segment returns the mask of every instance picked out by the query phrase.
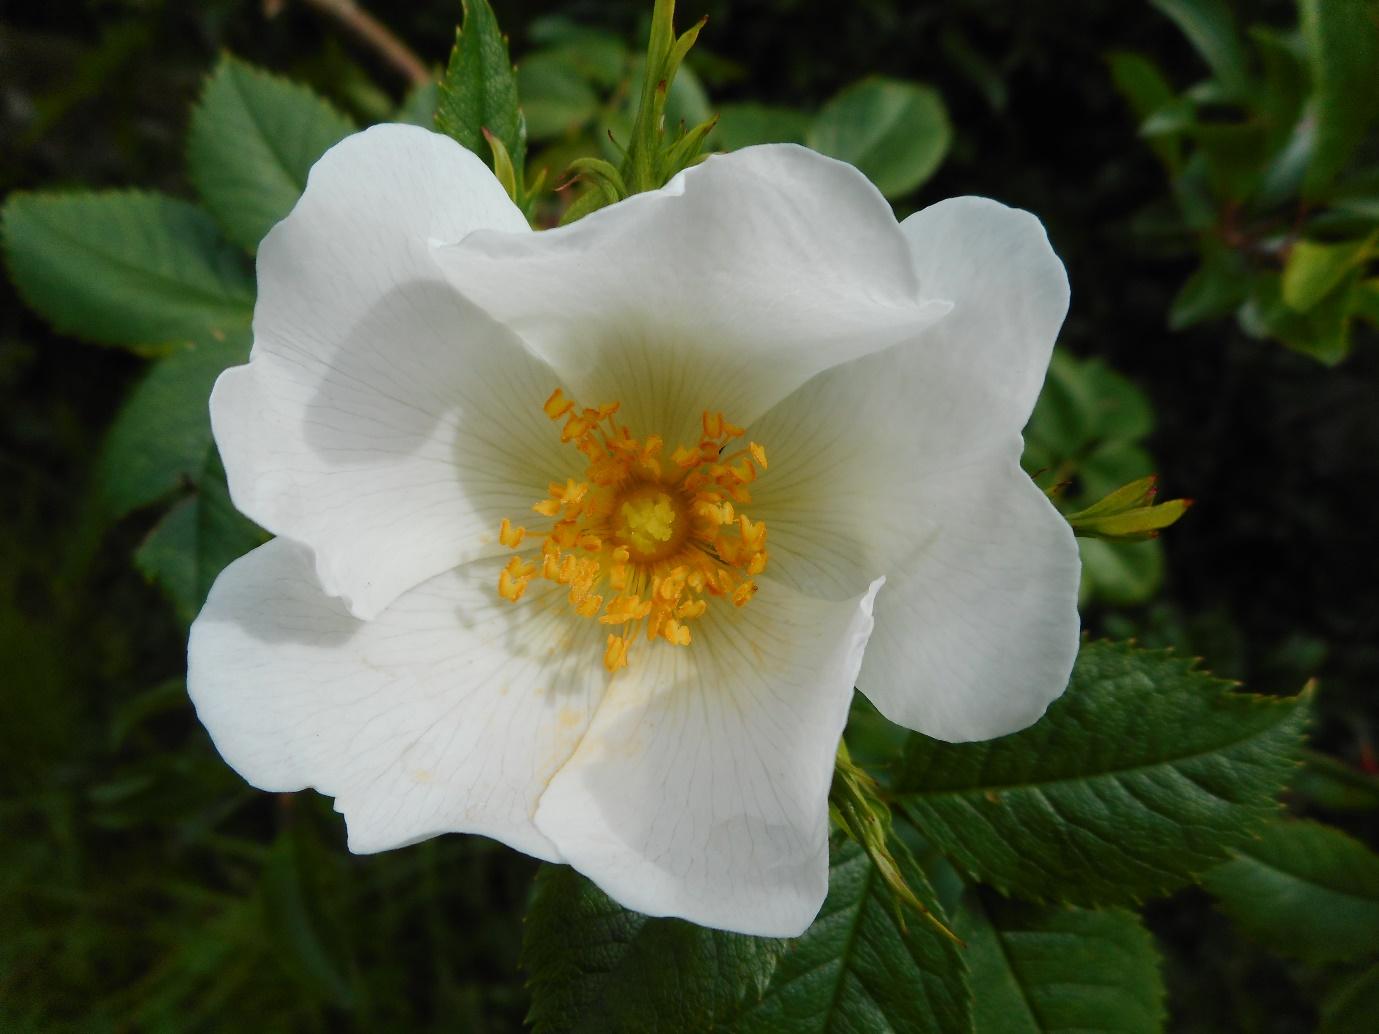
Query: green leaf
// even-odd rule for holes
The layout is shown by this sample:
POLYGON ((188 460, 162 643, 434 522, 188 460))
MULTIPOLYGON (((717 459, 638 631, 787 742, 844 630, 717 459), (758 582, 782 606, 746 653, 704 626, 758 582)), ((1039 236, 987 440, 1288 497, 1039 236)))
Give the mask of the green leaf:
POLYGON ((267 535, 235 509, 230 500, 224 472, 217 452, 212 449, 193 494, 177 502, 151 531, 135 554, 135 564, 148 579, 159 584, 168 597, 181 621, 189 625, 202 607, 216 577, 231 562, 266 541, 267 535))
POLYGON ((1354 315, 1379 327, 1379 278, 1372 278, 1357 282, 1353 289, 1351 299, 1351 310, 1354 315))
POLYGON ((157 583, 164 591, 183 624, 189 624, 194 618, 202 602, 197 593, 198 580, 196 566, 197 498, 193 496, 178 501, 150 532, 134 554, 135 567, 150 581, 157 583))
POLYGON ((1207 872, 1203 881, 1237 926, 1275 952, 1316 964, 1379 957, 1379 858, 1360 842, 1333 828, 1315 822, 1279 821, 1264 828, 1259 839, 1234 849, 1235 857, 1207 872))
POLYGON ((280 834, 270 849, 259 889, 263 920, 281 962, 295 979, 339 1008, 348 1010, 354 1003, 354 992, 339 960, 335 956, 340 944, 328 936, 311 885, 313 875, 320 867, 310 865, 305 857, 306 838, 292 828, 280 834))
POLYGON ((1292 780, 1292 791, 1322 808, 1333 811, 1352 812, 1379 809, 1379 777, 1326 754, 1310 750, 1303 753, 1304 766, 1292 780))
POLYGON ((1323 999, 1318 1034, 1355 1034, 1368 1028, 1379 1014, 1379 963, 1338 983, 1323 999))
POLYGON ((1255 276, 1250 297, 1239 313, 1240 326, 1251 336, 1272 338, 1327 365, 1335 365, 1345 358, 1350 349, 1350 329, 1354 293, 1359 290, 1361 270, 1355 267, 1347 274, 1338 288, 1329 292, 1307 313, 1299 313, 1283 302, 1280 274, 1264 273, 1255 276))
POLYGON ((1230 10, 1222 0, 1152 0, 1153 5, 1175 22, 1210 68, 1225 98, 1229 100, 1243 100, 1250 95, 1250 83, 1244 47, 1234 25, 1230 10))
MULTIPOLYGON (((1141 55, 1130 52, 1116 52, 1106 56, 1114 84, 1127 101, 1140 122, 1144 123, 1157 112, 1170 109, 1177 97, 1175 92, 1156 64, 1141 55)), ((1148 142, 1170 173, 1176 173, 1181 163, 1181 142, 1169 136, 1150 135, 1148 142)))
POLYGON ((1281 293, 1284 303, 1296 312, 1304 313, 1313 309, 1328 295, 1342 284, 1352 270, 1364 264, 1374 254, 1376 235, 1365 239, 1328 244, 1304 240, 1297 242, 1289 249, 1281 283, 1281 293))
POLYGON ((619 86, 627 72, 628 50, 622 39, 614 34, 585 26, 559 15, 538 17, 528 25, 527 36, 529 42, 540 46, 542 55, 556 56, 569 64, 584 78, 594 85, 608 89, 619 86))
POLYGON ((1242 843, 1277 811, 1276 797, 1295 763, 1307 714, 1302 698, 1283 699, 1246 696, 1168 652, 1143 651, 1124 644, 1099 642, 1083 645, 1066 692, 1039 722, 1025 731, 984 743, 949 744, 914 734, 892 795, 927 838, 961 868, 981 881, 1035 900, 1061 900, 1084 905, 1132 902, 1182 886, 1242 843))
MULTIPOLYGON (((861 848, 850 842, 832 855, 828 898, 813 925, 787 948, 761 1001, 747 1003, 731 1028, 736 1034, 858 1034, 875 1031, 965 1032, 971 1029, 971 1003, 962 955, 959 947, 913 913, 902 927, 897 917, 897 907, 876 868, 861 848)), ((942 917, 942 908, 922 871, 907 858, 900 862, 907 882, 934 915, 942 917)))
POLYGON ((61 332, 99 343, 132 346, 172 343, 247 327, 253 312, 253 283, 238 253, 221 239, 213 222, 197 207, 159 194, 121 191, 98 193, 62 194, 12 193, 5 204, 0 232, 10 275, 24 300, 61 332))
POLYGON ((1149 600, 1158 589, 1163 577, 1163 547, 1156 541, 1128 542, 1110 542, 1079 537, 1078 543, 1082 564, 1082 590, 1080 594, 1083 602, 1094 598, 1112 606, 1132 606, 1149 600))
POLYGON ((155 363, 125 401, 107 435, 97 467, 96 482, 97 499, 107 517, 117 518, 198 480, 212 442, 208 405, 209 392, 218 374, 228 366, 246 361, 250 339, 246 328, 222 339, 211 338, 188 345, 155 363))
POLYGON ((1379 12, 1372 0, 1300 0, 1301 25, 1307 44, 1311 65, 1313 86, 1312 111, 1317 123, 1314 151, 1304 184, 1304 195, 1310 199, 1325 197, 1339 173, 1344 170, 1379 110, 1379 91, 1375 87, 1375 71, 1379 66, 1379 12))
POLYGON ((1209 241, 1204 247, 1201 264, 1179 291, 1170 308, 1168 322, 1170 330, 1181 330, 1205 321, 1224 316, 1234 311, 1247 297, 1249 285, 1249 267, 1240 252, 1209 241))
POLYGON ((975 1034, 1039 1034, 1046 1031, 1075 1031, 1102 1034, 1152 1034, 1164 1028, 1164 991, 1154 942, 1135 914, 1117 909, 1100 911, 1034 905, 1000 900, 994 895, 969 892, 958 918, 958 932, 968 943, 967 956, 975 989, 974 1026, 975 1034))
POLYGON ((665 1033, 700 1030, 726 1021, 741 999, 762 995, 785 942, 706 929, 679 919, 653 919, 622 908, 568 867, 547 865, 540 870, 524 930, 522 962, 529 975, 532 1004, 528 1019, 537 1034, 614 1034, 654 1029, 665 1033))
POLYGON ((509 57, 508 46, 488 0, 463 0, 464 16, 441 84, 435 125, 442 131, 491 164, 491 152, 484 139, 485 128, 501 141, 515 167, 517 184, 522 184, 526 151, 526 127, 519 109, 517 79, 509 57))
POLYGON ((719 110, 719 121, 710 139, 714 149, 732 151, 748 146, 765 143, 803 143, 811 120, 807 113, 793 108, 746 102, 722 105, 719 110))
POLYGON ((429 82, 414 87, 409 91, 394 116, 396 121, 414 125, 428 129, 434 129, 437 107, 439 99, 439 83, 429 82))
POLYGON ((189 175, 203 201, 231 240, 253 251, 272 226, 287 215, 304 190, 310 168, 326 150, 356 130, 354 123, 309 89, 260 69, 226 54, 206 82, 191 119, 187 149, 189 175))
POLYGON ((944 103, 936 91, 919 83, 871 76, 844 89, 826 104, 808 130, 806 141, 811 148, 852 164, 866 174, 883 194, 892 199, 910 193, 934 173, 950 148, 952 132, 944 103))
POLYGON ((521 62, 517 69, 517 82, 529 135, 535 140, 561 136, 577 131, 594 118, 599 110, 599 98, 575 66, 555 54, 537 53, 521 62))

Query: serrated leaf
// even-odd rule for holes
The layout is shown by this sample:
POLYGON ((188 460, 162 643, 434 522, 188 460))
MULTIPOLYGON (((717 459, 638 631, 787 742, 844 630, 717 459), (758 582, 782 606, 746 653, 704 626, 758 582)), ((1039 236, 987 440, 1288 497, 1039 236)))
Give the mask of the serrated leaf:
POLYGON ((310 168, 326 150, 356 130, 354 123, 309 89, 226 54, 208 78, 191 118, 187 149, 189 176, 206 206, 231 240, 252 251, 274 224, 286 216, 303 192, 310 168))
POLYGON ((212 440, 208 404, 209 393, 221 370, 246 360, 249 348, 249 329, 243 328, 229 336, 196 341, 157 361, 127 397, 105 439, 97 465, 96 482, 97 499, 105 514, 113 519, 158 500, 199 479, 212 440))
POLYGON ((825 105, 805 135, 809 147, 852 164, 869 177, 883 194, 891 198, 904 196, 928 179, 940 165, 951 143, 952 129, 940 94, 928 87, 914 82, 871 76, 844 89, 825 105))
POLYGON ((1277 796, 1295 764, 1307 713, 1302 699, 1253 698, 1168 652, 1142 651, 1125 644, 1098 642, 1083 645, 1066 692, 1039 722, 1025 731, 984 743, 950 744, 914 734, 893 788, 894 797, 924 835, 962 869, 983 882, 1027 898, 1090 905, 1132 902, 1182 886, 1245 842, 1277 811, 1277 796))
POLYGON ((1164 991, 1154 942, 1135 914, 1117 909, 1101 911, 1035 905, 1000 900, 993 895, 969 894, 958 916, 958 932, 968 943, 967 957, 974 987, 979 989, 974 1002, 974 1034, 1039 1034, 1046 1031, 1078 1031, 1087 1034, 1152 1034, 1164 1028, 1164 991))
POLYGON ((464 17, 441 82, 436 117, 436 127, 491 164, 491 151, 484 139, 484 130, 488 130, 502 142, 516 170, 518 183, 522 182, 526 150, 526 130, 519 106, 517 81, 506 43, 488 0, 463 0, 464 17))
POLYGON ((528 1019, 537 1034, 615 1034, 655 1030, 665 1034, 711 1029, 727 1020, 741 999, 762 995, 785 942, 711 930, 677 919, 653 919, 622 908, 569 867, 545 865, 540 872, 524 930, 522 962, 529 975, 532 1004, 528 1019))
POLYGON ((1237 926, 1274 952, 1317 964, 1379 957, 1379 858, 1367 846, 1338 830, 1315 822, 1280 821, 1263 828, 1260 838, 1235 849, 1235 857, 1209 871, 1202 880, 1237 926))
MULTIPOLYGON (((958 946, 912 913, 901 928, 896 905, 875 867, 861 848, 850 842, 832 853, 829 895, 817 919, 804 935, 789 945, 760 1001, 747 1003, 730 1028, 737 1034, 870 1034, 875 1031, 965 1032, 971 1030, 971 1004, 963 956, 958 946)), ((900 861, 906 881, 935 916, 943 912, 923 872, 906 857, 900 861)))
POLYGON ((213 221, 196 206, 160 194, 125 191, 65 194, 14 193, 5 203, 0 231, 10 275, 24 300, 60 332, 103 344, 134 346, 167 344, 246 328, 253 312, 253 283, 240 255, 222 240, 213 221))
POLYGON ((1313 82, 1312 112, 1318 124, 1312 157, 1304 182, 1304 194, 1310 199, 1324 198, 1339 173, 1344 170, 1379 110, 1379 91, 1375 87, 1375 71, 1379 66, 1379 15, 1372 0, 1300 0, 1301 27, 1307 43, 1313 82))
POLYGON ((1235 27, 1229 7, 1221 0, 1151 0, 1155 7, 1172 19, 1211 69, 1225 99, 1240 100, 1250 95, 1250 84, 1244 47, 1235 27))

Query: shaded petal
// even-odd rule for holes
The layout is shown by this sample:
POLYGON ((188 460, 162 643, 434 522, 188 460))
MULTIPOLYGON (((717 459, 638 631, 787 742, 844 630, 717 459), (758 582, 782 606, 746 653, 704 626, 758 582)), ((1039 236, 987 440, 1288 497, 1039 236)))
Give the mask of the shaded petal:
POLYGON ((917 340, 824 372, 786 399, 749 430, 770 452, 770 472, 754 485, 750 513, 769 527, 770 573, 811 594, 847 599, 878 574, 890 579, 859 685, 889 718, 927 734, 950 740, 980 739, 1011 732, 1034 720, 1064 688, 1077 644, 1076 590, 1079 565, 1074 537, 1063 520, 1018 466, 1021 427, 1027 419, 1067 302, 1066 278, 1035 218, 982 199, 958 199, 929 208, 904 223, 926 288, 954 298, 954 311, 917 340))
POLYGON ((190 633, 188 687, 198 713, 224 759, 251 783, 265 790, 292 791, 311 786, 332 797, 347 820, 350 850, 363 854, 398 847, 451 831, 488 835, 536 857, 557 860, 559 852, 530 822, 539 794, 576 746, 602 694, 607 677, 601 665, 603 630, 592 622, 577 621, 535 587, 516 608, 494 592, 500 562, 480 562, 438 577, 405 594, 373 621, 362 623, 319 589, 305 548, 278 538, 233 563, 219 577, 190 633))
POLYGON ((664 189, 634 196, 564 227, 530 236, 482 232, 437 253, 458 289, 517 333, 561 375, 565 386, 586 405, 618 399, 634 433, 661 433, 669 441, 693 439, 703 409, 723 410, 735 423, 750 421, 818 371, 910 338, 948 310, 946 302, 921 299, 906 242, 886 201, 856 169, 795 145, 768 145, 715 156, 675 177, 664 189))
POLYGON ((536 812, 536 824, 571 864, 622 904, 647 914, 680 916, 703 925, 763 936, 798 936, 815 917, 827 892, 827 794, 856 675, 872 625, 872 602, 881 581, 853 600, 832 603, 804 597, 765 579, 756 598, 741 611, 714 605, 695 625, 695 641, 686 649, 639 643, 632 666, 616 675, 578 751, 551 782, 536 812))
POLYGON ((563 477, 572 462, 539 410, 557 378, 519 342, 443 282, 432 258, 434 240, 454 241, 481 227, 527 233, 526 223, 482 162, 448 138, 413 127, 385 125, 348 137, 317 161, 297 207, 264 239, 258 254, 259 290, 250 363, 223 373, 211 398, 212 422, 236 506, 267 529, 306 544, 315 552, 317 575, 328 594, 341 596, 360 617, 373 617, 401 592, 463 561, 499 552, 493 538, 500 518, 525 512, 553 477, 563 477))

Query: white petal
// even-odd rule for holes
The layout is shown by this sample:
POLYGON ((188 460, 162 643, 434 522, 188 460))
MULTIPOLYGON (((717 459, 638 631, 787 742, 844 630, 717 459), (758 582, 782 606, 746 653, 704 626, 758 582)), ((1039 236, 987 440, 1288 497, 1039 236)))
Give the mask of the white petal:
POLYGON ((1080 565, 1076 542, 1069 525, 1019 466, 1017 444, 915 484, 912 511, 917 518, 908 553, 899 551, 857 685, 890 720, 952 743, 987 739, 1018 731, 1037 720, 1066 687, 1079 642, 1077 599, 1080 565))
POLYGON ((566 860, 623 905, 650 915, 676 915, 707 926, 764 936, 796 936, 810 925, 827 891, 827 799, 838 741, 843 728, 859 663, 872 625, 872 603, 879 581, 858 598, 838 604, 809 599, 764 579, 758 596, 740 612, 714 605, 694 627, 695 641, 686 649, 639 642, 631 666, 616 676, 577 752, 551 782, 536 813, 536 826, 554 842, 566 860))
POLYGON ((962 379, 949 390, 961 393, 948 413, 974 436, 988 442, 1021 429, 1027 421, 1043 384, 1056 336, 1068 310, 1069 290, 1065 269, 1051 247, 1040 221, 1029 213, 980 197, 959 197, 939 202, 907 218, 901 225, 911 248, 923 292, 953 301, 953 312, 923 336, 928 348, 941 354, 926 371, 928 378, 962 379))
POLYGON ((950 740, 980 739, 1011 732, 1033 721, 1064 688, 1077 644, 1076 588, 1079 564, 1072 532, 1018 466, 1019 432, 1037 392, 1067 300, 1066 279, 1036 219, 981 199, 959 199, 929 208, 905 223, 926 288, 954 298, 954 311, 914 342, 826 371, 776 407, 749 432, 767 448, 772 466, 754 486, 750 515, 768 524, 772 574, 809 593, 845 599, 879 574, 890 578, 859 685, 889 718, 924 733, 950 740))
POLYGON ((212 422, 236 506, 264 527, 312 547, 324 590, 343 597, 359 617, 373 617, 401 592, 465 560, 491 554, 498 520, 522 513, 571 462, 539 409, 557 379, 516 340, 441 280, 432 255, 435 240, 456 241, 479 227, 526 233, 526 223, 480 160, 449 139, 414 127, 385 125, 348 137, 314 165, 303 198, 261 244, 251 363, 222 374, 211 399, 212 422))
POLYGON ((527 236, 481 233, 437 253, 458 288, 518 334, 560 373, 567 388, 586 405, 619 399, 634 433, 660 433, 671 443, 692 433, 704 408, 721 410, 736 423, 750 421, 819 370, 907 339, 948 311, 946 302, 921 299, 907 246, 887 203, 855 168, 792 145, 766 145, 711 158, 676 177, 667 186, 601 210, 567 227, 527 236))
POLYGON ((251 783, 266 790, 291 791, 311 786, 332 797, 347 819, 350 850, 363 853, 389 849, 455 830, 488 835, 539 858, 558 859, 558 852, 530 821, 537 799, 553 773, 570 757, 601 697, 606 678, 601 662, 604 629, 542 599, 537 584, 516 607, 496 596, 497 561, 474 563, 412 589, 372 622, 360 622, 316 585, 305 549, 278 538, 237 561, 221 574, 190 634, 188 687, 200 717, 224 758, 251 783))

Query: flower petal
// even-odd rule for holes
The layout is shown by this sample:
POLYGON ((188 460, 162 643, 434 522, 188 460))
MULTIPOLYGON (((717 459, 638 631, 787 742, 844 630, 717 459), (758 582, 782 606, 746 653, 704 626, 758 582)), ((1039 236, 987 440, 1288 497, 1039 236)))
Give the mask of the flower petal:
POLYGON ((685 649, 642 643, 632 666, 617 674, 577 752, 551 782, 534 816, 537 827, 556 844, 564 858, 622 904, 647 914, 681 916, 699 924, 763 936, 798 936, 815 917, 827 891, 827 799, 838 741, 845 723, 857 671, 872 625, 872 604, 879 580, 860 597, 840 603, 813 600, 764 579, 758 596, 740 612, 713 606, 695 625, 695 641, 685 649))
POLYGON ((939 202, 908 217, 900 226, 911 248, 923 292, 953 301, 953 311, 922 337, 929 351, 936 354, 923 372, 930 379, 962 377, 962 396, 947 407, 946 419, 959 420, 972 441, 989 442, 1020 430, 1028 420, 1043 383, 1057 335, 1069 307, 1069 289, 1065 269, 1051 247, 1041 222, 1030 213, 981 197, 958 197, 939 202))
POLYGON ((561 375, 565 386, 586 404, 619 399, 634 433, 660 433, 670 442, 691 436, 705 407, 723 410, 734 422, 750 421, 820 370, 912 337, 947 311, 947 302, 921 299, 907 245, 885 200, 855 168, 793 145, 765 145, 711 158, 677 176, 661 190, 634 196, 566 227, 526 236, 482 232, 437 253, 457 288, 518 334, 561 375))
POLYGON ((454 241, 482 226, 527 234, 525 221, 481 161, 449 139, 414 127, 384 125, 349 137, 320 158, 296 207, 264 240, 258 252, 258 295, 251 362, 223 373, 211 398, 212 422, 236 506, 271 531, 309 545, 315 553, 317 574, 327 593, 343 597, 358 617, 373 617, 406 589, 469 559, 499 552, 494 533, 502 516, 524 512, 570 464, 539 409, 557 379, 518 342, 441 280, 432 255, 435 240, 454 241))
POLYGON ((496 596, 498 561, 471 564, 412 589, 372 622, 361 622, 319 590, 306 549, 280 537, 239 559, 221 574, 190 634, 188 687, 200 717, 226 761, 256 787, 288 792, 311 786, 336 798, 335 807, 347 817, 350 850, 361 853, 386 850, 455 830, 489 835, 536 857, 558 860, 559 854, 529 818, 549 778, 568 758, 585 730, 605 686, 600 626, 571 619, 563 606, 544 606, 537 585, 518 608, 496 596))
POLYGON ((915 487, 917 524, 907 553, 898 554, 857 685, 888 718, 902 725, 950 742, 989 739, 1030 726, 1065 689, 1078 648, 1080 627, 1077 604, 1080 563, 1075 538, 1066 521, 1020 467, 1018 444, 942 473, 927 477, 915 487), (936 514, 921 523, 918 512, 936 514))
POLYGON ((771 454, 770 473, 754 484, 751 514, 769 527, 772 574, 811 594, 845 599, 881 573, 890 579, 859 685, 890 719, 933 736, 957 741, 1007 734, 1035 720, 1065 686, 1078 640, 1076 598, 1079 563, 1071 530, 1019 467, 1020 428, 1028 416, 1067 302, 1066 278, 1036 219, 982 199, 958 199, 928 208, 905 223, 926 288, 954 298, 954 311, 914 342, 825 371, 750 428, 771 454))

